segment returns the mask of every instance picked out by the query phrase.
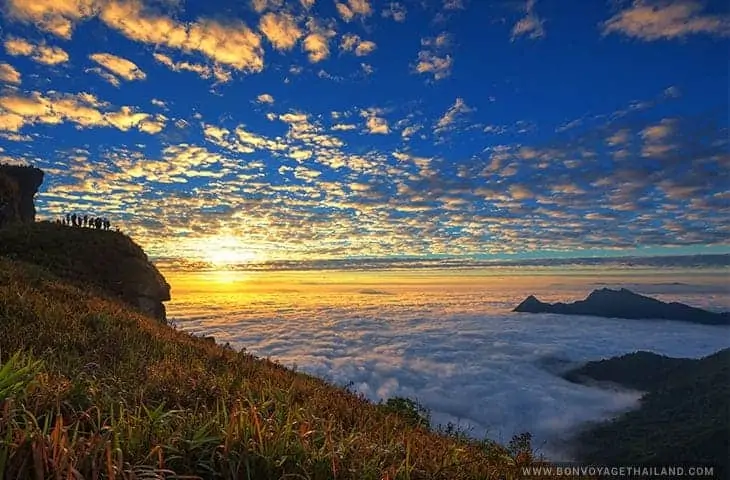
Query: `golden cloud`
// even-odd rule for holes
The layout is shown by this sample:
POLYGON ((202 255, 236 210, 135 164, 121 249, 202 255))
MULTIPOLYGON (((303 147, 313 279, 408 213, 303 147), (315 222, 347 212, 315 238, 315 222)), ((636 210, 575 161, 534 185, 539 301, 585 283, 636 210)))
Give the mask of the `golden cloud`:
POLYGON ((671 1, 663 0, 655 1, 635 0, 630 7, 618 13, 604 23, 603 34, 618 33, 648 41, 663 39, 679 38, 692 34, 707 34, 719 36, 730 36, 730 15, 723 15, 703 14, 704 5, 698 1, 690 0, 681 0, 671 1))
POLYGON ((156 133, 154 125, 164 124, 165 117, 160 115, 152 116, 145 113, 135 112, 131 107, 123 106, 120 110, 103 112, 98 109, 105 104, 96 99, 93 95, 85 93, 77 94, 45 96, 39 92, 33 92, 30 96, 8 95, 0 98, 0 129, 16 132, 26 125, 38 123, 47 124, 59 124, 65 122, 71 122, 82 128, 112 126, 121 130, 126 131, 134 127, 149 133, 156 133))
POLYGON ((373 52, 378 46, 372 41, 363 40, 356 34, 347 33, 343 35, 340 45, 340 49, 346 51, 353 51, 358 56, 364 56, 373 52))
POLYGON ((21 83, 21 74, 11 65, 7 63, 0 63, 0 81, 6 83, 15 84, 17 85, 21 83))
POLYGON ((223 23, 208 19, 199 19, 193 22, 180 22, 170 17, 147 9, 139 0, 8 0, 7 15, 11 18, 36 25, 40 29, 67 39, 71 37, 74 24, 96 16, 109 27, 135 41, 177 49, 187 53, 196 52, 206 56, 216 62, 245 72, 260 72, 263 68, 263 50, 261 46, 261 37, 240 21, 223 23))
POLYGON ((210 66, 186 61, 175 61, 169 56, 161 53, 155 52, 152 57, 158 62, 166 66, 175 72, 188 71, 198 74, 202 78, 207 79, 214 77, 218 83, 225 83, 231 80, 231 74, 221 67, 216 65, 211 68, 210 66))
POLYGON ((24 39, 16 37, 8 37, 4 43, 5 50, 9 55, 16 56, 27 56, 36 62, 48 65, 55 65, 66 62, 70 59, 68 53, 60 47, 53 46, 49 46, 45 44, 34 44, 24 39))
POLYGON ((418 55, 418 61, 415 67, 416 71, 421 74, 428 73, 432 74, 435 80, 440 80, 449 76, 453 65, 453 61, 451 55, 439 56, 429 51, 420 51, 418 55))
POLYGON ((10 17, 26 23, 32 23, 40 29, 65 39, 71 39, 74 24, 93 15, 97 10, 100 3, 96 0, 6 0, 7 14, 10 17))
POLYGON ((268 94, 262 94, 258 95, 257 100, 260 103, 265 103, 272 104, 274 103, 274 99, 272 95, 268 94))
POLYGON ((259 23, 259 29, 277 50, 289 50, 294 47, 303 34, 296 21, 293 16, 287 13, 276 13, 270 12, 262 16, 259 23))
POLYGON ((146 74, 134 63, 124 58, 108 53, 96 53, 89 56, 90 59, 117 76, 129 81, 138 80, 143 80, 146 78, 146 74))

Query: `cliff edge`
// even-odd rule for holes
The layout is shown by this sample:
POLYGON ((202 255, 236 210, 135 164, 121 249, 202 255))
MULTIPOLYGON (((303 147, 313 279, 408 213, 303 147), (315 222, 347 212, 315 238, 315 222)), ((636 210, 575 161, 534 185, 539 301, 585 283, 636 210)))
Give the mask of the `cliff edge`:
POLYGON ((34 197, 43 181, 44 172, 37 168, 26 166, 0 165, 0 228, 16 223, 30 223, 35 221, 35 212, 34 197))
POLYGON ((127 236, 118 232, 65 226, 48 222, 39 222, 27 224, 19 223, 0 230, 0 256, 41 266, 55 275, 78 286, 92 285, 107 294, 120 299, 138 310, 162 322, 166 322, 164 302, 170 300, 170 286, 155 266, 151 263, 142 249, 127 236))

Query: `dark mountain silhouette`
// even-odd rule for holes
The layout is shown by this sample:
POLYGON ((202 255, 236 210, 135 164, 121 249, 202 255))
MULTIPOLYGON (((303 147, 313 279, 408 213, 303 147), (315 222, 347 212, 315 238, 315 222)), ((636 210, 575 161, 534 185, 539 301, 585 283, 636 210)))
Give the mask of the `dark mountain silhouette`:
POLYGON ((648 352, 639 352, 590 363, 566 373, 563 377, 581 384, 592 381, 609 381, 626 387, 649 391, 642 397, 640 407, 613 420, 593 425, 579 433, 574 442, 574 453, 577 460, 588 463, 618 464, 685 465, 712 465, 715 469, 714 478, 727 478, 730 446, 730 347, 701 359, 672 358, 648 352))
POLYGON ((705 310, 676 302, 666 303, 656 299, 635 293, 625 288, 617 290, 604 288, 593 291, 586 299, 567 304, 560 302, 551 304, 542 302, 532 295, 528 297, 512 311, 516 312, 539 313, 552 313, 570 315, 585 315, 612 318, 637 319, 658 319, 675 320, 708 325, 730 325, 730 312, 718 313, 705 310))

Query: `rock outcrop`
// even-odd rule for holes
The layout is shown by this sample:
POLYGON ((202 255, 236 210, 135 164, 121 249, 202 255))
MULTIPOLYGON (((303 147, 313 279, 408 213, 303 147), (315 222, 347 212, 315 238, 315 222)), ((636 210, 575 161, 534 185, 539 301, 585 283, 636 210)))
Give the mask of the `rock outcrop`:
POLYGON ((138 310, 161 321, 166 322, 164 302, 170 300, 170 286, 162 275, 150 261, 142 249, 127 236, 119 232, 70 227, 49 222, 36 222, 31 224, 20 224, 0 230, 0 255, 38 265, 65 280, 82 287, 93 286, 110 296, 118 298, 138 310))
POLYGON ((617 290, 603 288, 592 292, 586 299, 567 304, 560 302, 551 304, 542 302, 532 295, 528 297, 512 311, 517 312, 540 313, 550 313, 570 315, 582 315, 612 318, 637 319, 658 319, 673 320, 712 325, 730 325, 730 312, 716 313, 676 302, 666 303, 656 299, 638 294, 624 288, 617 290))
POLYGON ((36 212, 34 202, 34 197, 43 181, 44 172, 37 168, 26 166, 0 165, 0 228, 15 223, 27 223, 34 222, 36 212))
POLYGON ((44 175, 43 171, 32 167, 0 165, 0 227, 8 227, 0 229, 0 255, 40 265, 60 277, 79 285, 90 285, 100 288, 103 292, 121 299, 138 310, 166 323, 166 314, 163 302, 170 300, 170 286, 138 245, 122 233, 85 228, 76 228, 45 222, 35 222, 35 209, 33 198, 42 182, 44 175))

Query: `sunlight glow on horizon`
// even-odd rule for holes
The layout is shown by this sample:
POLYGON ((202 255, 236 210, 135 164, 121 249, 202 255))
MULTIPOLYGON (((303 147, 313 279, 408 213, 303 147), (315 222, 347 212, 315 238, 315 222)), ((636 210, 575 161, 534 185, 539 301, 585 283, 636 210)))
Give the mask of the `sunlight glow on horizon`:
POLYGON ((200 253, 199 258, 210 263, 214 267, 220 270, 226 267, 265 261, 266 259, 262 252, 253 248, 245 241, 234 236, 225 234, 209 237, 205 237, 190 241, 189 248, 200 253))

